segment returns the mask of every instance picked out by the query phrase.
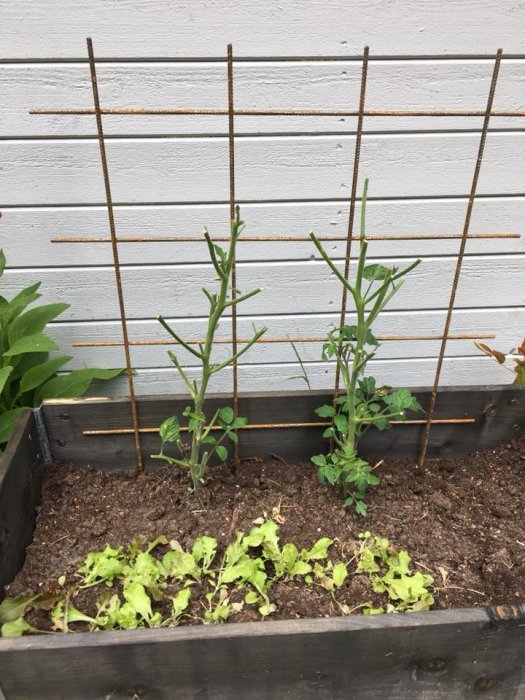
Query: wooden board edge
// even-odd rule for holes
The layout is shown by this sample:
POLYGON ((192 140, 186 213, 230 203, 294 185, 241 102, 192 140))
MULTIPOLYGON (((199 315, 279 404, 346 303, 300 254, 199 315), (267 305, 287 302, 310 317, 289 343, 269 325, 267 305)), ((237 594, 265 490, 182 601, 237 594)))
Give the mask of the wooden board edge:
POLYGON ((0 461, 0 560, 2 564, 0 571, 0 601, 3 596, 4 587, 12 580, 23 563, 26 547, 30 543, 34 528, 36 506, 39 500, 43 474, 43 459, 37 427, 32 411, 28 410, 21 414, 0 461))

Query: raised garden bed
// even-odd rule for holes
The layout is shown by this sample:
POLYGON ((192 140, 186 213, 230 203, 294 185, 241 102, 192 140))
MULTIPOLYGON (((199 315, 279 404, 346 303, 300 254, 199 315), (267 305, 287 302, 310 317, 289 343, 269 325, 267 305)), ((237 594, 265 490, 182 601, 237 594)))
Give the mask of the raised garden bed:
MULTIPOLYGON (((522 563, 513 549, 511 562, 483 592, 466 580, 461 591, 436 581, 436 605, 481 606, 407 614, 309 619, 284 619, 153 630, 8 638, 0 639, 0 686, 6 698, 222 698, 349 698, 461 698, 479 695, 496 698, 519 698, 525 691, 523 652, 525 629, 522 563)), ((370 492, 370 511, 366 519, 343 511, 338 493, 315 485, 315 469, 285 463, 305 461, 322 449, 321 430, 309 426, 242 431, 241 457, 269 458, 244 462, 235 477, 223 468, 209 492, 224 495, 227 523, 233 529, 245 529, 258 512, 255 502, 265 490, 269 507, 280 500, 283 533, 292 537, 294 505, 298 511, 296 538, 310 538, 316 529, 333 538, 346 523, 350 538, 366 528, 386 536, 435 572, 440 556, 421 540, 417 553, 416 520, 428 529, 430 544, 436 533, 451 533, 444 546, 468 541, 470 521, 472 548, 442 556, 452 578, 462 574, 450 568, 454 560, 479 558, 481 553, 504 548, 510 532, 519 541, 523 451, 519 438, 525 426, 525 398, 522 386, 442 389, 435 417, 476 418, 475 422, 434 426, 427 457, 445 459, 442 463, 430 461, 417 477, 412 471, 423 426, 405 425, 384 433, 368 433, 361 443, 361 452, 370 459, 385 458, 382 486, 370 492), (500 445, 501 449, 461 464, 450 460, 500 445), (318 514, 311 503, 312 492, 318 493, 318 514), (483 537, 500 531, 500 536, 488 540, 483 550, 483 537), (309 488, 295 494, 302 477, 309 488), (307 531, 305 513, 309 513, 313 532, 307 531), (395 460, 412 459, 412 467, 395 460)), ((73 462, 109 471, 128 471, 134 459, 130 435, 86 436, 83 431, 104 428, 129 428, 129 406, 127 400, 82 400, 46 404, 38 420, 46 425, 48 442, 31 413, 24 414, 3 457, 0 470, 0 585, 15 579, 32 536, 46 453, 58 462, 73 462)), ((99 546, 126 533, 121 529, 130 519, 122 500, 145 496, 138 508, 149 531, 173 536, 177 509, 154 515, 153 505, 166 506, 162 497, 152 498, 147 489, 169 490, 171 469, 164 467, 138 483, 118 475, 101 476, 96 471, 64 466, 51 468, 43 491, 51 506, 42 505, 36 540, 46 540, 55 566, 99 542, 99 546), (94 533, 95 511, 89 512, 85 542, 52 543, 65 527, 71 536, 75 515, 54 513, 59 506, 84 500, 88 510, 100 494, 103 481, 109 498, 121 491, 120 514, 110 519, 99 509, 99 529, 94 533)), ((311 423, 314 409, 328 397, 310 392, 285 396, 273 394, 241 397, 239 411, 253 423, 311 423)), ((181 523, 188 531, 179 539, 205 533, 208 526, 220 537, 221 522, 203 519, 199 513, 186 516, 190 498, 178 478, 170 485, 180 497, 181 523)), ((152 398, 139 401, 141 425, 154 427, 174 409, 173 400, 152 398)), ((158 445, 157 435, 144 435, 144 455, 154 452, 158 445)), ((428 402, 428 392, 414 391, 423 406, 428 402)), ((321 601, 311 615, 326 614, 321 601)), ((25 566, 34 559, 33 544, 25 566)), ((283 597, 282 607, 294 616, 283 597)), ((23 584, 23 571, 14 586, 23 584)))

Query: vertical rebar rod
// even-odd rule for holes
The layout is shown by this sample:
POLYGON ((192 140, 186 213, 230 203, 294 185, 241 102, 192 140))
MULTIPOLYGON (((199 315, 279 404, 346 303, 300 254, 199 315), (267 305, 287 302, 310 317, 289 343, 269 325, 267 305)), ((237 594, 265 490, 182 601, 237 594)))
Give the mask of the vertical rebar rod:
MULTIPOLYGON (((227 45, 227 72, 228 94, 228 144, 229 166, 229 197, 230 235, 233 235, 233 231, 235 216, 235 154, 234 107, 233 49, 231 43, 227 45)), ((236 357, 238 344, 237 339, 237 313, 236 304, 232 304, 232 353, 234 357, 232 369, 233 409, 235 419, 238 415, 238 366, 236 357)), ((232 268, 232 284, 231 297, 233 301, 236 297, 236 286, 237 282, 236 259, 234 254, 232 268)), ((233 448, 235 465, 239 465, 239 448, 238 441, 234 441, 233 448)))
POLYGON ((469 230, 472 212, 475 200, 478 182, 484 151, 497 82, 502 56, 502 49, 498 49, 496 56, 482 129, 476 163, 466 212, 461 241, 454 274, 444 328, 429 407, 418 460, 418 466, 423 466, 426 457, 432 420, 434 413, 439 383, 451 322, 456 295, 461 273, 462 266, 469 230))
MULTIPOLYGON (((345 280, 349 277, 351 253, 354 226, 359 169, 364 116, 369 55, 369 47, 365 46, 363 53, 359 107, 356 135, 350 200, 350 204, 347 228, 347 233, 345 257, 344 274, 345 280)), ((343 286, 342 292, 339 327, 342 327, 345 322, 347 306, 347 288, 343 286)), ((335 408, 340 384, 340 375, 339 364, 336 362, 333 401, 334 408, 335 408)), ((333 438, 330 439, 330 450, 333 450, 333 438)))
POLYGON ((126 316, 122 278, 121 273, 112 197, 106 151, 95 62, 92 39, 87 37, 87 45, 97 129, 101 163, 103 173, 108 219, 111 239, 113 259, 121 322, 131 409, 131 415, 132 421, 138 472, 142 473, 144 469, 142 454, 137 404, 135 394, 126 316))

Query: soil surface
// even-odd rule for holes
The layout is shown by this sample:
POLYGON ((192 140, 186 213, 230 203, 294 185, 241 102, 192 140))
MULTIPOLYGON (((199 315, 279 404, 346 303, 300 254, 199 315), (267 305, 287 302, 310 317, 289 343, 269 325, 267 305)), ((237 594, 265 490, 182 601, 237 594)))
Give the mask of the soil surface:
MULTIPOLYGON (((336 539, 331 559, 350 559, 358 534, 365 530, 389 538, 394 547, 408 551, 418 569, 434 577, 435 608, 482 606, 525 601, 525 436, 497 449, 473 454, 458 460, 429 461, 423 469, 417 469, 412 461, 385 461, 376 469, 382 484, 369 490, 367 516, 363 517, 343 507, 341 496, 334 488, 319 485, 313 465, 287 463, 275 455, 267 459, 243 461, 235 475, 226 465, 212 471, 208 484, 195 494, 188 493, 189 479, 175 468, 167 467, 150 472, 141 478, 68 464, 54 464, 47 468, 34 540, 28 548, 24 566, 6 593, 11 596, 55 587, 58 575, 71 574, 88 552, 129 543, 136 534, 151 539, 162 533, 188 547, 198 535, 209 534, 225 546, 238 531, 248 531, 257 517, 273 517, 280 525, 281 543, 294 542, 298 547, 309 546, 323 535, 336 539)), ((318 586, 305 587, 294 582, 273 586, 271 598, 279 608, 270 618, 318 617, 341 614, 329 594, 318 586)), ((366 575, 349 576, 337 598, 352 607, 373 599, 366 575)), ((251 611, 230 617, 234 621, 250 619, 251 611)))

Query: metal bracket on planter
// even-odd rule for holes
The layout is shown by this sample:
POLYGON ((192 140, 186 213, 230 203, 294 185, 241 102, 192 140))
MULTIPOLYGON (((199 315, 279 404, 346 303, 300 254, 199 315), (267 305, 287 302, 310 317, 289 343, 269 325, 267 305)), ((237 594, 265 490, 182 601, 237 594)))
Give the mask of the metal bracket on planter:
MULTIPOLYGON (((37 429, 38 435, 43 457, 44 464, 49 464, 53 462, 53 457, 48 434, 43 414, 42 407, 33 409, 33 413, 37 429)), ((1 693, 0 694, 0 700, 3 700, 1 693)))

